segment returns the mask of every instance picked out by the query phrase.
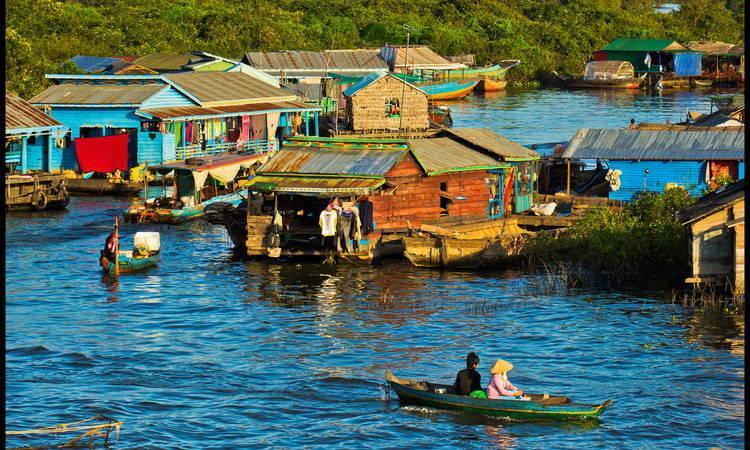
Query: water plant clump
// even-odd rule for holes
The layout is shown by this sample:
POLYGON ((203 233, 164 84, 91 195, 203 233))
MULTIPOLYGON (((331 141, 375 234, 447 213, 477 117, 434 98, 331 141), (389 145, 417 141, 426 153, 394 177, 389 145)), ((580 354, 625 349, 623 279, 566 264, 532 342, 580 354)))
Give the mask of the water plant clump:
POLYGON ((644 192, 636 196, 633 201, 620 211, 614 211, 604 207, 591 209, 579 222, 557 237, 541 234, 528 245, 532 270, 541 267, 565 267, 568 273, 571 267, 583 267, 594 278, 610 287, 644 286, 669 287, 681 285, 687 274, 687 248, 684 229, 674 215, 678 211, 696 201, 684 188, 676 187, 661 193, 644 192))

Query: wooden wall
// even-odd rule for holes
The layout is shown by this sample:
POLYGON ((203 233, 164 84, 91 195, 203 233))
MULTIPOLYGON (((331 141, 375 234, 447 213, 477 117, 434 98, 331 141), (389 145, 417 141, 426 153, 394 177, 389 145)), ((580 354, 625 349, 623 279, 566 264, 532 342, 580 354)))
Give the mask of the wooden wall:
POLYGON ((735 294, 744 294, 744 288, 744 201, 739 201, 701 219, 691 224, 691 240, 689 250, 693 277, 704 279, 728 280, 734 286, 735 294))
POLYGON ((429 128, 428 105, 427 95, 421 91, 409 85, 404 86, 402 81, 394 77, 386 76, 359 91, 352 97, 347 99, 347 116, 351 129, 355 131, 376 130, 395 130, 400 128, 406 130, 421 130, 429 128), (390 117, 385 113, 386 102, 395 97, 401 105, 401 117, 390 117), (402 87, 403 89, 403 102, 402 99, 402 87))
POLYGON ((383 195, 373 195, 369 197, 373 204, 373 214, 377 231, 394 231, 407 228, 407 226, 417 227, 421 225, 422 221, 433 220, 441 217, 441 183, 446 183, 446 193, 448 197, 464 196, 466 200, 458 200, 454 198, 449 206, 449 217, 486 215, 491 194, 485 180, 490 175, 485 171, 467 171, 428 177, 422 176, 420 168, 411 155, 406 155, 403 160, 391 169, 386 176, 387 184, 383 189, 383 195))

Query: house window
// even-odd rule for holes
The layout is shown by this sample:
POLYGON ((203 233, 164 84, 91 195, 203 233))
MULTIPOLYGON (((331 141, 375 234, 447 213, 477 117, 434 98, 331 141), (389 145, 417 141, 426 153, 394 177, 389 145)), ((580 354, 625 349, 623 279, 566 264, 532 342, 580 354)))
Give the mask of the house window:
POLYGON ((36 144, 36 135, 30 135, 27 140, 27 144, 32 145, 36 144))
POLYGON ((396 98, 392 98, 385 101, 385 114, 387 117, 396 118, 400 116, 400 101, 396 98))
POLYGON ((439 192, 440 198, 440 216, 448 216, 450 212, 450 207, 452 203, 452 200, 447 192, 448 188, 448 182, 441 182, 439 186, 441 191, 439 192))

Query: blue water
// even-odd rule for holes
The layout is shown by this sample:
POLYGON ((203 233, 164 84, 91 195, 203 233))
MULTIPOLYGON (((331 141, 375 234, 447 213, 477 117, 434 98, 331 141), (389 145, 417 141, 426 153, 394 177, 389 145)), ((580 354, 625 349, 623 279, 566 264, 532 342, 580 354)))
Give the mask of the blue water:
MULTIPOLYGON (((13 213, 7 216, 6 422, 9 430, 26 429, 105 414, 125 422, 114 448, 453 448, 457 447, 556 448, 743 448, 744 404, 743 322, 740 317, 694 314, 660 301, 660 295, 635 295, 622 292, 568 290, 549 284, 547 277, 526 275, 517 271, 441 272, 414 268, 402 261, 388 261, 376 266, 326 266, 311 262, 248 262, 234 259, 225 229, 201 221, 179 226, 123 226, 124 242, 137 230, 159 230, 164 254, 159 267, 112 282, 100 275, 96 259, 113 220, 130 202, 126 199, 74 197, 67 212, 13 213), (380 388, 386 368, 403 377, 451 382, 469 350, 479 352, 483 381, 495 357, 512 361, 511 381, 526 391, 567 395, 580 402, 597 403, 612 398, 615 404, 597 421, 583 423, 527 424, 400 405, 397 399, 386 400, 380 388)), ((574 132, 573 110, 581 124, 602 125, 603 118, 579 111, 583 105, 599 104, 615 125, 630 117, 614 98, 607 113, 606 100, 594 95, 528 91, 491 100, 476 98, 452 106, 459 126, 474 117, 522 142, 546 142, 574 132), (527 115, 528 136, 512 126, 522 127, 524 107, 530 111, 535 97, 545 106, 527 115), (559 121, 550 120, 557 97, 569 114, 559 121)), ((682 114, 681 108, 705 105, 704 99, 685 96, 647 116, 650 120, 682 114)), ((8 445, 32 444, 39 441, 14 438, 8 445)))

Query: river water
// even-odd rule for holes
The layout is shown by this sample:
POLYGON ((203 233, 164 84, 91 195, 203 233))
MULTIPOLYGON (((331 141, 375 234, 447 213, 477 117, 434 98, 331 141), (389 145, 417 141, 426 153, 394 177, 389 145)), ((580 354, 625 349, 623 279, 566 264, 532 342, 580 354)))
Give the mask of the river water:
MULTIPOLYGON (((115 216, 130 203, 126 199, 74 197, 67 212, 13 213, 6 218, 7 297, 6 306, 6 422, 8 429, 27 429, 104 414, 125 421, 115 448, 453 448, 457 447, 546 448, 743 448, 744 326, 740 317, 694 313, 660 301, 661 295, 636 295, 623 292, 567 290, 543 276, 533 276, 514 271, 444 272, 413 268, 403 261, 387 261, 375 266, 326 266, 310 262, 269 263, 234 259, 225 229, 201 221, 180 226, 122 226, 126 241, 138 228, 160 231, 164 258, 158 268, 110 282, 98 270, 96 258, 115 216), (403 377, 451 382, 469 350, 479 352, 484 382, 494 358, 504 358, 516 365, 510 379, 523 390, 567 395, 585 404, 614 399, 614 404, 597 422, 539 424, 520 423, 413 407, 402 408, 395 397, 388 402, 381 388, 386 368, 403 377)), ((543 91, 528 91, 493 97, 477 97, 452 105, 456 126, 487 126, 523 143, 564 141, 580 126, 621 126, 633 118, 652 121, 678 120, 685 110, 708 110, 708 99, 689 92, 653 97, 543 91)), ((37 442, 15 438, 9 445, 37 442)))

